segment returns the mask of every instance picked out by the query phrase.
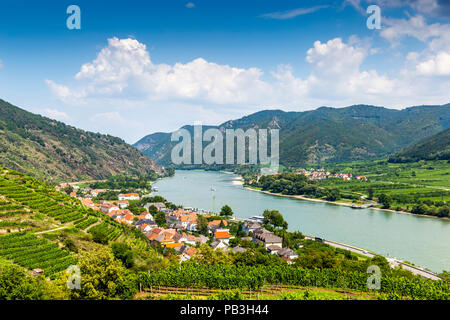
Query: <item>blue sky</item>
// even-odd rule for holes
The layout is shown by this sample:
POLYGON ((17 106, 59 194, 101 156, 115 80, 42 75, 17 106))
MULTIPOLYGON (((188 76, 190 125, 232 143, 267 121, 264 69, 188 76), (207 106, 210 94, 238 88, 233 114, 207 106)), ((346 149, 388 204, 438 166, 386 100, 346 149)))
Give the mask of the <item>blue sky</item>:
POLYGON ((54 118, 84 129, 117 135, 132 143, 147 134, 158 131, 172 131, 185 124, 200 121, 206 124, 216 124, 264 109, 309 110, 323 105, 338 107, 362 103, 398 108, 422 104, 441 104, 450 103, 450 5, 441 0, 417 0, 277 1, 215 1, 211 0, 175 1, 18 1, 2 0, 0 7, 0 97, 27 110, 54 118), (381 30, 368 30, 366 7, 376 3, 381 9, 381 30), (66 27, 67 7, 74 4, 81 8, 81 30, 70 30, 66 27))

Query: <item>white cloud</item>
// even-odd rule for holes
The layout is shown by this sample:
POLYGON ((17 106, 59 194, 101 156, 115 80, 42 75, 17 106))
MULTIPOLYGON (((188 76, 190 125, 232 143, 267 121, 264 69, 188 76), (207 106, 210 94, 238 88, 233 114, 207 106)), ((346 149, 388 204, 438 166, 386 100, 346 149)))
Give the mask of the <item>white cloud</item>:
POLYGON ((90 98, 98 96, 111 97, 130 97, 138 99, 164 100, 173 99, 204 101, 221 104, 230 103, 243 103, 254 101, 256 95, 267 93, 270 87, 260 79, 263 74, 261 70, 254 68, 245 69, 216 64, 199 58, 187 63, 177 63, 172 66, 164 64, 156 65, 152 63, 145 45, 133 39, 121 39, 113 38, 108 40, 108 46, 102 49, 95 60, 82 66, 80 72, 76 74, 75 78, 80 83, 79 87, 70 89, 66 86, 47 80, 47 84, 58 97, 66 100, 70 98, 90 98))
POLYGON ((218 105, 274 106, 282 104, 297 104, 316 100, 314 94, 321 96, 324 87, 335 98, 358 92, 370 94, 379 93, 384 90, 388 94, 392 89, 392 84, 386 77, 378 75, 375 70, 360 71, 361 65, 368 53, 366 47, 345 44, 339 37, 324 43, 316 41, 313 48, 308 50, 306 59, 312 70, 309 78, 303 79, 295 77, 291 66, 279 66, 277 70, 270 73, 273 79, 263 80, 263 71, 257 68, 238 68, 226 65, 221 65, 198 58, 186 63, 177 63, 173 65, 153 64, 145 45, 134 39, 121 39, 113 38, 108 40, 108 46, 102 49, 95 60, 84 64, 76 75, 77 86, 72 88, 47 80, 47 83, 56 96, 65 101, 71 100, 79 103, 80 99, 122 99, 146 101, 182 101, 188 103, 218 105))
POLYGON ((431 24, 427 24, 426 20, 421 14, 407 19, 391 19, 386 22, 390 26, 381 32, 381 36, 392 42, 398 41, 407 36, 415 38, 423 42, 427 47, 420 52, 409 52, 406 58, 406 62, 413 65, 413 68, 418 74, 430 76, 435 75, 439 76, 446 75, 450 75, 450 25, 437 23, 431 24))
POLYGON ((393 86, 393 82, 384 76, 379 76, 376 70, 361 71, 361 66, 368 53, 367 50, 361 47, 355 47, 344 43, 341 38, 336 38, 324 43, 317 41, 314 43, 314 47, 308 50, 306 60, 312 65, 312 72, 309 78, 309 87, 317 96, 324 92, 333 95, 334 99, 339 99, 351 96, 364 98, 364 96, 376 94, 386 94, 391 93, 393 86))
POLYGON ((450 54, 445 52, 440 52, 430 59, 422 62, 417 65, 417 69, 421 74, 428 75, 450 75, 450 54))
POLYGON ((3 62, 0 58, 0 69, 3 68, 3 62))
POLYGON ((326 5, 320 5, 322 6, 317 6, 309 8, 299 8, 281 12, 277 12, 269 13, 261 15, 261 17, 275 19, 282 20, 294 18, 298 16, 307 14, 312 13, 324 8, 328 8, 330 6, 326 5))
MULTIPOLYGON (((378 52, 366 42, 352 36, 347 43, 338 37, 325 42, 316 41, 304 56, 311 70, 305 78, 296 77, 291 65, 282 65, 265 75, 260 68, 240 68, 219 64, 200 58, 184 63, 179 62, 172 65, 153 63, 145 45, 134 39, 108 39, 108 45, 99 52, 95 60, 84 64, 75 76, 73 85, 59 84, 51 80, 46 81, 53 93, 66 104, 74 106, 85 106, 85 113, 91 113, 91 124, 108 133, 139 138, 137 132, 169 131, 198 119, 206 124, 218 123, 263 109, 280 108, 291 110, 300 110, 326 105, 337 107, 360 103, 400 107, 421 104, 437 104, 449 102, 448 81, 437 79, 436 75, 448 75, 448 56, 445 50, 409 53, 405 59, 405 65, 385 75, 374 69, 363 68, 368 55, 378 52)), ((427 38, 431 42, 439 37, 427 38)))
POLYGON ((64 112, 54 109, 47 108, 43 110, 43 114, 49 118, 61 121, 65 121, 69 120, 69 116, 64 112))
POLYGON ((443 45, 444 46, 450 46, 447 40, 450 40, 450 25, 437 23, 431 24, 427 24, 426 19, 421 15, 411 16, 409 19, 384 19, 384 23, 389 26, 381 31, 381 36, 392 42, 396 41, 401 38, 407 36, 413 37, 423 42, 427 42, 431 39, 435 42, 430 44, 437 50, 437 46, 443 45))
POLYGON ((185 8, 194 8, 195 6, 196 5, 192 2, 188 2, 185 6, 187 7, 185 8))

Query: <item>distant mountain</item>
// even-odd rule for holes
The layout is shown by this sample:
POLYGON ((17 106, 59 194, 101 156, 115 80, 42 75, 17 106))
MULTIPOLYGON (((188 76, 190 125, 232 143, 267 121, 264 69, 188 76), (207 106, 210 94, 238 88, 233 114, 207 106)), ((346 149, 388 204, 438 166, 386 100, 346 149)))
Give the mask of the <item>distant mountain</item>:
POLYGON ((430 137, 426 138, 403 150, 396 154, 390 158, 390 162, 409 162, 423 160, 450 160, 450 129, 447 129, 439 133, 430 137))
POLYGON ((27 112, 0 99, 0 164, 25 173, 41 179, 60 181, 87 179, 102 179, 119 174, 142 175, 161 170, 150 158, 122 140, 112 136, 89 132, 66 125, 61 122, 27 112))
MULTIPOLYGON (((298 112, 286 112, 279 110, 270 110, 258 112, 240 119, 228 121, 216 127, 223 131, 228 128, 241 128, 245 130, 249 128, 275 128, 280 129, 280 163, 286 165, 302 165, 373 158, 388 155, 424 138, 428 137, 450 127, 450 104, 439 106, 418 106, 400 110, 389 109, 382 107, 363 105, 358 105, 342 108, 322 107, 312 111, 298 112)), ((171 133, 154 133, 143 138, 133 145, 152 158, 158 163, 164 165, 169 165, 172 147, 176 144, 170 141, 171 133)), ((192 132, 192 125, 184 127, 192 132)))

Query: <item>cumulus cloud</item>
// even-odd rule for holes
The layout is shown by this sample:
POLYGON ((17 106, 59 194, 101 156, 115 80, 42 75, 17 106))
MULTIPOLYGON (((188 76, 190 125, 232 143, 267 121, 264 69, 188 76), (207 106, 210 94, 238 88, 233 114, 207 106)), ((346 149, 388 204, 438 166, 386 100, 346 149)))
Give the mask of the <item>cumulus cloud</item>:
POLYGON ((192 2, 188 2, 185 6, 187 7, 185 8, 194 8, 195 6, 196 5, 192 2))
POLYGON ((54 109, 47 108, 43 110, 43 114, 49 118, 61 121, 65 121, 69 120, 69 116, 64 112, 54 109))
POLYGON ((332 94, 336 99, 343 98, 350 96, 357 96, 377 94, 387 94, 391 92, 393 87, 393 82, 386 77, 378 75, 377 70, 361 70, 361 66, 368 53, 365 48, 352 46, 343 42, 341 38, 336 38, 324 43, 317 41, 314 43, 314 47, 308 50, 306 60, 312 65, 312 72, 309 78, 309 82, 310 90, 314 90, 317 95, 325 91, 332 94))
POLYGON ((108 46, 102 49, 94 61, 84 64, 74 78, 82 85, 71 89, 66 86, 47 80, 49 86, 56 95, 63 99, 96 97, 100 96, 115 97, 125 96, 140 99, 164 100, 171 99, 179 99, 205 101, 221 104, 226 103, 243 103, 252 101, 255 95, 266 92, 271 88, 259 78, 264 74, 261 70, 254 68, 244 69, 221 65, 199 58, 184 64, 179 62, 172 66, 165 64, 153 64, 145 45, 134 39, 123 39, 113 38, 108 40, 108 46))
MULTIPOLYGON (((183 63, 179 62, 172 65, 154 63, 145 45, 134 39, 109 38, 107 46, 100 50, 95 59, 82 65, 71 85, 60 84, 48 79, 47 84, 57 98, 70 105, 96 107, 96 114, 91 119, 93 123, 105 124, 105 131, 111 132, 108 126, 138 128, 141 121, 146 121, 146 125, 159 126, 163 121, 184 124, 194 120, 201 120, 206 124, 208 119, 226 120, 263 109, 280 107, 290 110, 298 110, 325 105, 337 107, 360 103, 402 107, 415 104, 442 103, 450 100, 450 93, 444 88, 448 82, 434 78, 448 75, 448 51, 411 52, 405 60, 405 66, 389 74, 382 74, 378 70, 363 67, 366 58, 377 52, 363 41, 352 37, 346 42, 339 37, 324 42, 316 41, 306 53, 305 58, 310 70, 306 77, 297 77, 291 65, 281 65, 265 74, 260 68, 240 68, 219 64, 199 58, 183 63), (145 120, 145 115, 153 115, 145 120)), ((431 27, 430 36, 423 37, 424 41, 433 41, 439 39, 431 27)), ((410 33, 402 33, 391 38, 400 38, 410 34, 416 34, 414 27, 410 33)))
POLYGON ((450 75, 450 54, 445 52, 440 52, 432 58, 422 62, 417 65, 417 69, 421 74, 428 75, 450 75))
POLYGON ((123 39, 113 38, 108 40, 108 46, 102 49, 94 61, 83 64, 75 79, 78 85, 70 87, 47 80, 47 84, 56 96, 65 101, 98 98, 158 101, 181 101, 194 103, 220 105, 262 105, 266 106, 301 102, 307 99, 314 99, 314 91, 318 94, 325 86, 335 97, 357 92, 369 93, 390 92, 393 84, 385 77, 378 75, 375 70, 360 70, 363 61, 367 55, 367 48, 346 44, 339 37, 324 43, 317 41, 307 53, 306 60, 311 66, 311 75, 305 79, 295 77, 291 66, 279 66, 276 71, 269 72, 273 79, 263 80, 263 71, 257 68, 238 68, 207 61, 201 57, 186 63, 176 63, 172 65, 153 63, 145 45, 134 39, 123 39))

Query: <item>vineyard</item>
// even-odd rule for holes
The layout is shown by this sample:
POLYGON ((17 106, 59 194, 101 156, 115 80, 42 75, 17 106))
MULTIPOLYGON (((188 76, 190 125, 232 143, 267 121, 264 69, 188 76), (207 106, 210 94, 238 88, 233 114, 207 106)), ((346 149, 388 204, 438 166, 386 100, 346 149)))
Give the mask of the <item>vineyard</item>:
POLYGON ((103 222, 89 229, 89 233, 101 232, 106 234, 107 236, 107 240, 110 241, 114 241, 119 238, 122 232, 122 230, 106 222, 103 222))
MULTIPOLYGON (((327 288, 340 288, 368 292, 367 285, 368 274, 360 272, 347 272, 337 269, 304 269, 292 266, 248 266, 226 265, 207 265, 188 263, 184 263, 180 266, 173 266, 159 271, 140 274, 140 283, 146 288, 151 288, 156 286, 185 288, 192 287, 223 289, 248 289, 256 290, 266 285, 282 285, 327 288)), ((413 299, 446 300, 450 299, 450 289, 449 284, 442 281, 422 280, 418 278, 389 277, 383 276, 381 280, 381 292, 392 296, 405 297, 413 299)))
POLYGON ((0 237, 0 255, 9 260, 21 266, 31 270, 37 268, 44 270, 46 276, 51 276, 59 272, 76 263, 76 259, 67 251, 59 249, 58 245, 47 240, 28 233, 14 233, 0 237))

